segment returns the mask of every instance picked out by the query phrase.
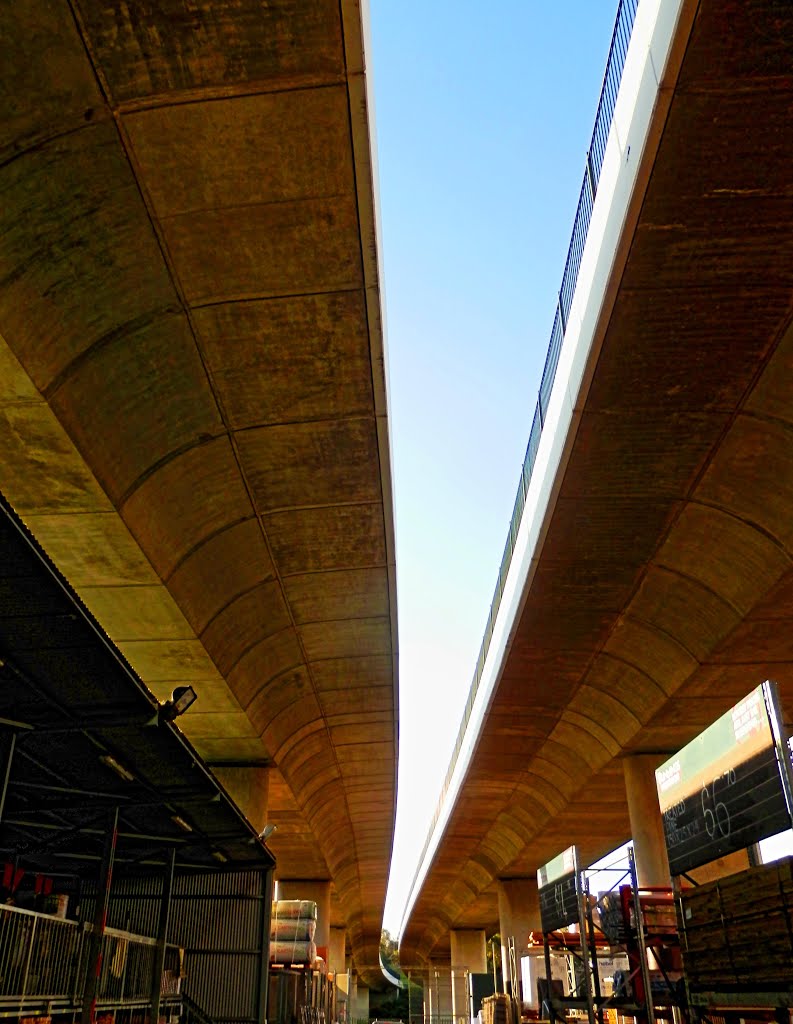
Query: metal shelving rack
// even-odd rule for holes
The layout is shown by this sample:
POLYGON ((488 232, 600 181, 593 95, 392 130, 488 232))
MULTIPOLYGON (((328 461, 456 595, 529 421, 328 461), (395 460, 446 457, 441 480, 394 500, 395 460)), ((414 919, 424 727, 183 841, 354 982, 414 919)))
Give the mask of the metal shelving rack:
POLYGON ((668 948, 680 948, 674 919, 675 907, 673 890, 638 886, 633 852, 630 848, 628 869, 608 892, 602 894, 597 921, 585 871, 578 874, 578 927, 575 933, 560 931, 543 933, 543 939, 547 978, 551 978, 551 957, 563 954, 572 965, 573 991, 569 996, 555 997, 549 992, 547 1002, 551 1021, 564 1020, 566 1011, 584 1011, 590 1024, 605 1024, 604 1010, 613 1009, 648 1024, 656 1024, 657 1010, 668 1010, 665 1016, 674 1016, 676 1011, 686 1015, 685 999, 681 998, 679 985, 663 962, 668 948), (627 957, 629 971, 610 995, 601 992, 599 959, 606 950, 610 957, 621 954, 627 957), (654 921, 655 912, 648 917, 648 911, 667 911, 660 921, 654 921), (663 987, 653 986, 653 979, 658 975, 663 987))

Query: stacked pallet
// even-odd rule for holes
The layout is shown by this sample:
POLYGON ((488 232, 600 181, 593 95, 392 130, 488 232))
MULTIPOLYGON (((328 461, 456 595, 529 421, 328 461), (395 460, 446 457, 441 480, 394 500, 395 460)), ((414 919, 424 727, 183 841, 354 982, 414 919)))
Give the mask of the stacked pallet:
POLYGON ((607 891, 599 893, 596 907, 599 917, 600 926, 607 940, 615 945, 625 942, 625 924, 619 892, 607 891))
POLYGON ((789 991, 792 985, 793 943, 793 857, 746 871, 682 892, 678 908, 678 918, 685 974, 692 991, 789 991))
POLYGON ((507 994, 497 993, 483 999, 481 1012, 482 1024, 514 1024, 516 1016, 513 1001, 507 994))
POLYGON ((313 964, 317 957, 317 950, 314 941, 317 917, 317 905, 315 901, 297 900, 275 900, 272 904, 270 936, 270 962, 274 964, 289 965, 297 964, 304 965, 313 964))

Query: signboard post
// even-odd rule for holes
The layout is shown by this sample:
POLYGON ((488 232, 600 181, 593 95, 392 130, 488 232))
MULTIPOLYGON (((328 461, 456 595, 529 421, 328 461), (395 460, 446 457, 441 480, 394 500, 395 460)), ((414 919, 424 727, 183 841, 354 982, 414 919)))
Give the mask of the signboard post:
POLYGON ((775 684, 764 682, 656 770, 656 778, 671 873, 676 876, 790 827, 793 802, 790 759, 782 732, 775 684))

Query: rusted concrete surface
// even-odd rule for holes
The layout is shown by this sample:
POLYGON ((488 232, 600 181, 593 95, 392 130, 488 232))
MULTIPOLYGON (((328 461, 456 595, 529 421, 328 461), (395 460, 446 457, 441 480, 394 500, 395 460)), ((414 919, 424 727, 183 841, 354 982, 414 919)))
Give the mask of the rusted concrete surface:
POLYGON ((496 879, 526 876, 574 841, 587 864, 629 837, 621 757, 627 752, 675 751, 765 677, 779 681, 788 716, 793 718, 793 331, 793 158, 793 77, 790 63, 793 16, 790 5, 767 0, 744 4, 701 0, 593 376, 548 523, 537 569, 457 807, 401 940, 402 963, 418 962, 448 947, 448 927, 497 926, 496 879))
POLYGON ((129 0, 27 0, 0 11, 5 60, 0 71, 0 486, 138 672, 161 699, 182 682, 195 684, 200 699, 183 720, 186 733, 209 761, 272 764, 268 818, 280 827, 270 841, 282 876, 332 878, 336 911, 360 964, 375 964, 393 831, 397 718, 394 554, 385 375, 361 26, 358 3, 332 0, 165 0, 155 5, 129 0))

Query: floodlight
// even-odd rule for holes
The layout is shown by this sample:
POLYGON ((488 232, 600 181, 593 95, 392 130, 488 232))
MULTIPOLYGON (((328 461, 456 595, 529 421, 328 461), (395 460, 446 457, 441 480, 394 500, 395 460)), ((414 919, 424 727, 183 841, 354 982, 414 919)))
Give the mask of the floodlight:
POLYGON ((197 699, 197 694, 192 686, 181 686, 174 689, 170 700, 163 704, 160 710, 160 716, 167 721, 171 721, 185 713, 197 699))

